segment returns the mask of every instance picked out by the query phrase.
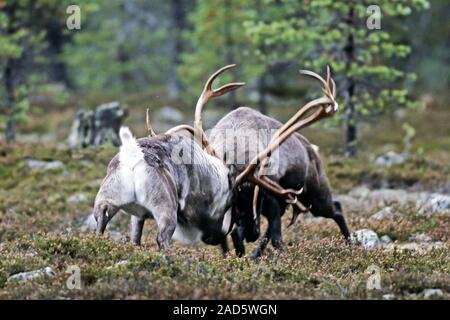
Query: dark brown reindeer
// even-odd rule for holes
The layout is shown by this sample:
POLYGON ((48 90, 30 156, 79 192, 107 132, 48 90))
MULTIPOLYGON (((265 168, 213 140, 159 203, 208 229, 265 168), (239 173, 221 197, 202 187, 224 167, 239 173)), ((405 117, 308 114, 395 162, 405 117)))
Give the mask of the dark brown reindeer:
MULTIPOLYGON (((220 158, 229 161, 229 159, 246 159, 245 163, 235 163, 237 172, 241 174, 235 180, 238 185, 259 165, 258 179, 266 178, 265 174, 269 167, 276 168, 271 173, 270 178, 284 188, 298 189, 303 188, 303 193, 299 195, 298 202, 293 203, 293 215, 290 225, 294 223, 300 213, 309 211, 315 216, 320 216, 333 219, 338 225, 343 236, 348 240, 349 232, 339 201, 333 201, 330 185, 323 168, 317 147, 313 145, 297 131, 306 126, 325 117, 333 115, 338 108, 335 98, 336 92, 336 86, 331 76, 331 69, 327 67, 327 80, 312 72, 306 71, 300 72, 320 81, 323 87, 324 96, 308 103, 297 112, 289 121, 284 124, 253 109, 245 107, 241 107, 231 112, 221 119, 211 131, 208 142, 220 158), (240 138, 245 137, 248 131, 258 131, 258 136, 250 138, 249 145, 261 145, 266 148, 254 158, 246 145, 237 143, 240 138), (276 157, 270 157, 271 152, 275 150, 282 143, 276 157), (230 135, 236 137, 230 140, 230 135)), ((281 226, 281 217, 285 211, 288 203, 280 200, 265 192, 258 197, 259 187, 243 182, 234 202, 233 217, 236 226, 231 233, 237 256, 245 255, 244 239, 250 242, 256 240, 259 236, 259 213, 263 214, 268 220, 268 228, 258 247, 253 254, 255 258, 261 255, 270 240, 274 248, 281 248, 282 243, 281 226)))
MULTIPOLYGON (((178 126, 158 136, 151 127, 148 111, 147 120, 150 137, 135 139, 128 128, 122 127, 120 131, 121 147, 119 152, 109 163, 107 174, 103 181, 96 197, 93 213, 97 223, 97 233, 103 233, 108 223, 115 215, 121 209, 131 214, 131 240, 139 245, 145 220, 149 218, 155 218, 158 230, 157 239, 158 249, 168 249, 172 238, 189 243, 202 242, 213 245, 221 245, 226 252, 226 232, 229 226, 224 224, 224 216, 234 202, 236 191, 240 184, 248 182, 257 185, 278 198, 288 200, 296 197, 301 191, 283 189, 276 183, 266 178, 260 179, 252 174, 240 179, 238 185, 234 181, 235 175, 205 142, 207 141, 201 126, 195 128, 185 125, 178 126), (206 148, 194 143, 194 139, 175 134, 185 129, 198 137, 206 148)), ((228 66, 219 70, 208 79, 196 107, 196 114, 200 115, 203 107, 211 97, 219 96, 241 87, 244 83, 232 83, 215 90, 211 88, 212 83, 218 75, 233 66, 228 66)))

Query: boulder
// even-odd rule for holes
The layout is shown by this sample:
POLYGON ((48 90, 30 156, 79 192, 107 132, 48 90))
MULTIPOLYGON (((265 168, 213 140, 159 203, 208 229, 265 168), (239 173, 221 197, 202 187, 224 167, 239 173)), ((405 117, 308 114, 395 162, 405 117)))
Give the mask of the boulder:
POLYGON ((393 241, 388 235, 383 235, 380 239, 381 243, 385 244, 390 243, 394 242, 393 241))
POLYGON ((107 143, 110 143, 116 146, 120 146, 119 130, 123 123, 123 121, 128 114, 126 109, 122 108, 119 102, 110 102, 97 107, 95 111, 83 110, 79 110, 72 125, 68 141, 69 147, 74 148, 80 147, 95 146, 107 143))
POLYGON ((19 273, 11 276, 8 279, 8 281, 11 281, 24 282, 38 278, 45 276, 49 276, 52 277, 56 275, 51 267, 46 267, 41 269, 33 271, 19 273))
POLYGON ((384 166, 389 167, 393 165, 400 164, 406 161, 408 157, 407 153, 403 153, 399 154, 393 151, 390 151, 380 156, 375 159, 375 164, 379 166, 384 166))
POLYGON ((46 161, 34 159, 26 159, 25 162, 28 167, 32 170, 39 171, 46 171, 58 169, 64 167, 64 165, 61 161, 57 160, 53 161, 46 161))
POLYGON ((361 245, 365 250, 369 250, 374 248, 378 246, 380 243, 377 233, 372 230, 368 229, 360 229, 360 230, 353 232, 350 236, 350 240, 352 243, 361 245))
POLYGON ((431 242, 432 240, 433 239, 429 236, 423 233, 419 233, 421 234, 414 234, 410 237, 409 237, 408 241, 415 242, 431 242))
POLYGON ((437 193, 433 193, 428 195, 423 201, 419 202, 417 206, 419 209, 419 213, 424 214, 430 215, 437 214, 446 214, 450 213, 450 196, 448 195, 437 193))
POLYGON ((384 245, 384 250, 388 252, 393 251, 398 251, 402 252, 405 251, 409 251, 415 253, 421 253, 419 254, 425 253, 431 250, 436 249, 443 248, 445 243, 437 241, 439 242, 429 242, 419 243, 415 242, 397 243, 392 243, 384 245))
POLYGON ((443 296, 443 291, 440 289, 426 289, 422 291, 421 294, 425 299, 438 298, 443 296))

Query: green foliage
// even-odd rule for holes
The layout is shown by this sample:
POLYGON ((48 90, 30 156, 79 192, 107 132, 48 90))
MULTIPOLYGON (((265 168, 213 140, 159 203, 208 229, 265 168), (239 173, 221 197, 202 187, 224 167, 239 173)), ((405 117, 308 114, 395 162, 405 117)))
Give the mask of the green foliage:
POLYGON ((93 4, 86 1, 81 1, 82 19, 81 30, 72 30, 73 42, 65 46, 63 59, 69 66, 71 76, 78 88, 84 91, 104 90, 117 91, 134 91, 141 89, 148 88, 149 84, 163 84, 167 79, 166 71, 169 65, 167 40, 168 36, 168 4, 164 2, 152 2, 127 3, 119 0, 101 0, 93 4), (164 20, 160 19, 160 15, 166 18, 164 20))
POLYGON ((32 9, 39 6, 39 2, 23 0, 24 1, 7 1, 0 4, 0 32, 0 94, 2 98, 0 100, 0 124, 9 119, 19 122, 24 122, 29 108, 28 97, 28 88, 23 70, 25 63, 25 54, 31 57, 45 46, 42 42, 45 34, 42 30, 33 28, 28 22, 32 19, 32 9), (22 74, 18 74, 21 70, 22 74))
POLYGON ((225 74, 221 78, 222 82, 250 80, 258 76, 264 71, 265 67, 255 59, 253 54, 254 48, 245 32, 245 22, 256 14, 253 6, 254 1, 246 0, 199 0, 190 17, 190 21, 193 25, 192 30, 185 33, 185 38, 189 44, 189 49, 182 55, 182 64, 179 70, 180 77, 184 83, 189 97, 193 98, 198 96, 208 76, 214 71, 227 64, 238 63, 237 69, 225 74))
POLYGON ((342 98, 346 83, 350 77, 355 81, 355 93, 353 97, 357 112, 362 115, 375 114, 388 110, 394 110, 402 106, 411 106, 416 105, 410 98, 405 87, 405 81, 409 82, 415 79, 415 75, 403 71, 396 62, 407 57, 410 53, 410 46, 395 41, 393 35, 399 28, 392 21, 400 21, 414 10, 426 9, 429 5, 426 0, 408 1, 371 1, 370 5, 378 5, 381 10, 381 30, 369 30, 366 26, 368 4, 364 1, 332 1, 324 0, 316 1, 264 0, 265 9, 262 15, 255 17, 245 23, 247 34, 255 46, 262 44, 268 46, 268 55, 257 51, 256 55, 268 63, 277 60, 297 61, 300 67, 323 72, 326 64, 331 64, 340 89, 338 96, 342 98), (348 43, 348 38, 352 34, 355 48, 353 57, 349 60, 345 55, 344 49, 348 43), (354 10, 352 22, 348 20, 350 10, 354 10))

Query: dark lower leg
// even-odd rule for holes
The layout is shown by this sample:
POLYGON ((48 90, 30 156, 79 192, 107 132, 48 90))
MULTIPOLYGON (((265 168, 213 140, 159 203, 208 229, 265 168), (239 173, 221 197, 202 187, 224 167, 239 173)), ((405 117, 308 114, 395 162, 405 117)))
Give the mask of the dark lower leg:
POLYGON ((272 246, 276 249, 281 249, 282 247, 281 223, 281 218, 279 214, 273 217, 273 218, 269 223, 269 227, 271 230, 271 240, 272 246))
POLYGON ((233 243, 235 250, 236 255, 239 257, 241 257, 245 255, 245 248, 243 238, 243 230, 242 226, 236 226, 236 228, 232 231, 231 235, 233 243))
POLYGON ((269 241, 271 236, 270 231, 270 225, 267 229, 266 233, 262 240, 260 242, 257 248, 253 251, 252 256, 253 259, 259 258, 262 254, 266 247, 269 241))
POLYGON ((336 213, 338 214, 334 214, 333 219, 338 225, 343 236, 348 240, 350 235, 350 233, 345 220, 344 216, 342 214, 336 213))
POLYGON ((221 242, 220 244, 222 251, 224 257, 229 250, 228 246, 227 239, 225 236, 224 238, 221 242))

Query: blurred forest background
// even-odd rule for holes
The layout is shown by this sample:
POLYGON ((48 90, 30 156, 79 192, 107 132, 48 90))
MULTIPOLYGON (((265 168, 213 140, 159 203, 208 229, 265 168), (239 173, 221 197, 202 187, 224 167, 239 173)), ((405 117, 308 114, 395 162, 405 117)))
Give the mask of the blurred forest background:
MULTIPOLYGON (((157 0, 142 1, 116 0, 0 0, 0 299, 67 298, 110 299, 124 298, 229 299, 349 299, 450 299, 450 121, 449 96, 450 2, 446 0, 157 0), (184 123, 193 123, 195 103, 207 78, 217 69, 232 62, 239 65, 219 78, 217 86, 230 81, 247 82, 243 88, 211 102, 202 115, 207 129, 232 109, 246 104, 285 122, 305 102, 321 95, 318 83, 298 74, 298 69, 308 69, 324 75, 326 64, 331 63, 338 88, 337 97, 340 108, 334 117, 300 132, 318 147, 335 199, 341 201, 350 229, 368 237, 370 245, 348 246, 333 221, 304 214, 290 229, 288 211, 283 218, 283 239, 286 249, 281 252, 268 248, 265 257, 258 261, 229 254, 225 259, 216 247, 185 247, 175 243, 169 252, 156 252, 156 223, 146 222, 143 244, 139 248, 128 243, 129 216, 121 213, 109 226, 105 237, 94 236, 95 220, 91 214, 94 199, 111 158, 117 153, 117 143, 83 148, 72 147, 69 132, 85 132, 75 119, 98 124, 92 110, 121 110, 115 115, 138 136, 146 136, 145 111, 149 107, 156 132, 184 123), (366 284, 374 264, 382 271, 381 290, 368 291, 366 284), (72 290, 68 284, 68 266, 80 266, 82 290, 72 290), (76 23, 76 6, 80 9, 80 29, 71 29, 76 23), (377 10, 381 13, 380 29, 368 28, 377 25, 377 10)), ((249 253, 257 243, 247 243, 249 253)))
MULTIPOLYGON (((342 125, 344 129, 338 150, 349 156, 356 156, 357 129, 362 121, 371 121, 381 114, 396 112, 403 107, 417 107, 448 100, 450 31, 448 1, 407 0, 386 1, 276 0, 205 0, 135 1, 113 0, 104 1, 2 0, 0 4, 0 123, 1 139, 14 140, 18 134, 35 133, 42 129, 51 132, 41 139, 60 140, 67 136, 69 124, 78 108, 94 108, 98 104, 115 100, 125 103, 131 111, 131 118, 142 119, 146 107, 155 110, 164 106, 175 106, 191 120, 196 99, 207 76, 223 65, 237 63, 238 67, 222 81, 246 81, 246 87, 220 100, 216 106, 223 106, 221 114, 240 105, 249 105, 282 119, 287 116, 309 96, 305 89, 312 87, 297 72, 303 67, 323 74, 327 63, 332 65, 338 85, 339 103, 343 108, 338 117, 327 122, 326 127, 342 125), (66 22, 72 12, 65 11, 71 3, 80 6, 81 21, 79 30, 69 30, 66 22), (369 30, 366 23, 374 13, 367 7, 376 4, 381 10, 381 29, 369 30)), ((400 123, 408 133, 414 130, 409 123, 400 123)))

